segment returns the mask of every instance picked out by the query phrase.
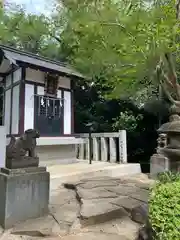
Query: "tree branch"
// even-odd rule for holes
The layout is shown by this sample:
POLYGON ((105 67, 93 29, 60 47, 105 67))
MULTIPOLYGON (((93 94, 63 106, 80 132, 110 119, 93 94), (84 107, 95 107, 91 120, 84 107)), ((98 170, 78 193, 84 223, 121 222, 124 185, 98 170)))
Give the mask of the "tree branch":
POLYGON ((164 92, 168 98, 171 103, 176 104, 177 101, 173 98, 167 89, 165 85, 165 84, 162 83, 161 85, 164 92))
POLYGON ((177 0, 176 3, 176 17, 178 21, 180 18, 180 0, 177 0))
POLYGON ((122 24, 115 22, 101 22, 102 25, 115 26, 123 28, 125 30, 126 30, 125 26, 122 25, 122 24))
POLYGON ((165 53, 165 57, 168 64, 169 76, 168 75, 169 80, 167 81, 170 81, 174 87, 178 100, 180 100, 180 88, 178 83, 177 78, 176 72, 174 66, 171 55, 167 53, 165 53))
POLYGON ((57 37, 50 33, 48 34, 58 42, 61 43, 62 42, 60 38, 57 37))
MULTIPOLYGON (((116 22, 98 22, 102 25, 107 26, 112 26, 119 27, 125 31, 126 31, 129 36, 134 38, 134 37, 131 33, 127 32, 127 29, 125 28, 126 27, 121 24, 116 22)), ((96 22, 98 21, 94 20, 92 21, 96 22)))

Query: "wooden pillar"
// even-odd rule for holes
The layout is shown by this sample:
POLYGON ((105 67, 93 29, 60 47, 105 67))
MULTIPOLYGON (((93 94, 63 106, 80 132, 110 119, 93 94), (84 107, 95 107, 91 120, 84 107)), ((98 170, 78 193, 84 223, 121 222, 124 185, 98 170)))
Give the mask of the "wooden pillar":
POLYGON ((126 134, 126 130, 123 130, 119 131, 119 149, 120 163, 127 163, 127 145, 126 134))
POLYGON ((116 139, 114 138, 110 138, 109 141, 110 155, 110 162, 112 163, 116 163, 117 161, 117 156, 116 143, 116 139))
POLYGON ((107 139, 105 137, 101 137, 101 160, 107 162, 108 160, 108 148, 107 139))
POLYGON ((99 149, 100 151, 99 147, 100 149, 99 139, 96 137, 94 137, 93 140, 93 160, 98 161, 100 160, 100 152, 99 149))

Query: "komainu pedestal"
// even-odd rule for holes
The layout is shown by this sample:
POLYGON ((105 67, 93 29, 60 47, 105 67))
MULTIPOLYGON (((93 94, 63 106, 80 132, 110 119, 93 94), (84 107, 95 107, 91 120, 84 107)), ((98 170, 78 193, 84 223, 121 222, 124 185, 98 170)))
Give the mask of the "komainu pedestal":
POLYGON ((44 167, 36 167, 38 168, 16 169, 1 169, 0 178, 0 187, 1 191, 0 198, 0 225, 5 229, 13 227, 17 222, 24 221, 31 218, 37 218, 44 215, 48 213, 49 195, 49 181, 50 177, 49 174, 44 167))
POLYGON ((50 174, 47 172, 45 167, 38 167, 39 160, 35 153, 36 143, 36 139, 39 135, 37 131, 30 129, 25 132, 19 139, 12 138, 10 143, 7 147, 6 162, 6 168, 2 168, 0 172, 0 191, 1 189, 0 198, 0 225, 5 229, 13 227, 16 223, 27 220, 33 218, 37 218, 42 216, 48 213, 49 196, 50 174))

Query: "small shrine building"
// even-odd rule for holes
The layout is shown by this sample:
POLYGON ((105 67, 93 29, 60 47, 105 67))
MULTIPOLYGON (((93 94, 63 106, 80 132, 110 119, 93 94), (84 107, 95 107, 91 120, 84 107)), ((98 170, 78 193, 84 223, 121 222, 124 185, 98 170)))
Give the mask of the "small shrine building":
MULTIPOLYGON (((73 144, 77 143, 77 139, 73 138, 74 130, 74 111, 73 88, 73 81, 79 78, 83 78, 83 76, 70 67, 61 62, 54 61, 34 54, 25 52, 9 47, 0 44, 0 78, 1 86, 0 91, 1 95, 0 108, 2 113, 1 116, 1 123, 5 126, 7 137, 13 136, 17 137, 24 133, 25 130, 30 129, 35 129, 39 130, 41 137, 38 142, 38 146, 49 146, 73 144)), ((41 149, 42 152, 46 153, 45 149, 41 149)), ((58 153, 55 157, 59 157, 58 153)))

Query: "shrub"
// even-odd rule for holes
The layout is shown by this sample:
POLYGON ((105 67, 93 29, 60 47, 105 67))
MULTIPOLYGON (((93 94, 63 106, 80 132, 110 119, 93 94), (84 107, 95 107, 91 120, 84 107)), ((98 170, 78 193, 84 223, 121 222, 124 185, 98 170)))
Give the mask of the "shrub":
POLYGON ((129 132, 134 132, 137 127, 139 122, 143 117, 143 115, 142 114, 138 114, 136 117, 135 115, 132 111, 128 110, 130 111, 121 112, 119 117, 113 120, 115 121, 113 125, 113 128, 115 131, 121 129, 125 129, 129 132))
POLYGON ((158 184, 161 184, 171 182, 180 181, 180 173, 175 173, 168 171, 169 172, 161 173, 158 175, 158 184))
POLYGON ((155 236, 154 240, 180 240, 180 175, 178 174, 166 173, 167 174, 160 175, 159 180, 152 190, 151 192, 149 204, 149 216, 151 225, 155 236))

